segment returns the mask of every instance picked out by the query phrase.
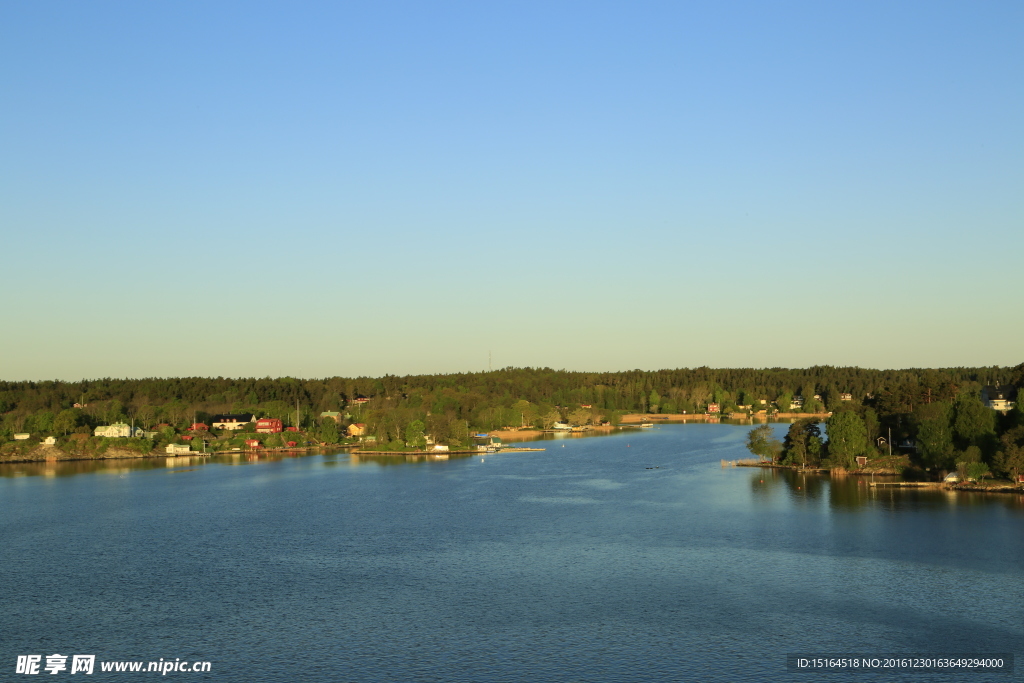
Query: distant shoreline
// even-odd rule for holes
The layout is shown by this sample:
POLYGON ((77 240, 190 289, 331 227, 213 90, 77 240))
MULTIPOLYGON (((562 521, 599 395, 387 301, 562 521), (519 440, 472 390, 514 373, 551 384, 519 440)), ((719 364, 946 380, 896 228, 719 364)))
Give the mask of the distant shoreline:
POLYGON ((815 417, 826 419, 833 414, 829 412, 821 413, 778 412, 773 414, 725 413, 720 414, 714 413, 652 414, 627 414, 622 416, 621 423, 626 424, 633 424, 647 422, 659 423, 664 422, 706 421, 712 419, 747 419, 762 420, 789 419, 794 418, 798 419, 815 417))

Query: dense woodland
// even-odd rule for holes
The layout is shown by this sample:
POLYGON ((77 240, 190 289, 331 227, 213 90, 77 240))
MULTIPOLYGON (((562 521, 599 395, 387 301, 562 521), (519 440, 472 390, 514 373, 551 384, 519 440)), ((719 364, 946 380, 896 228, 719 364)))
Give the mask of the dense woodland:
MULTIPOLYGON (((218 413, 252 412, 258 417, 276 417, 326 442, 338 437, 338 424, 325 425, 319 418, 322 411, 341 411, 348 422, 362 422, 379 443, 405 446, 427 435, 442 443, 465 445, 471 432, 522 426, 548 427, 559 418, 579 423, 615 420, 623 413, 703 413, 711 402, 719 404, 723 413, 742 411, 742 406, 787 410, 793 396, 803 396, 805 413, 820 410, 854 413, 864 425, 864 442, 876 445, 877 436, 892 428, 894 437, 918 439, 935 466, 954 466, 959 454, 974 446, 970 454, 996 467, 1001 438, 1015 427, 1016 410, 1005 416, 990 414, 992 438, 969 436, 965 421, 970 397, 977 399, 984 385, 1024 386, 1024 364, 1013 367, 882 370, 820 366, 803 369, 687 369, 601 373, 558 371, 546 368, 514 368, 467 374, 312 379, 282 378, 183 378, 103 379, 82 381, 0 382, 0 440, 10 440, 16 432, 59 436, 89 432, 98 425, 123 421, 146 427, 165 424, 179 432, 218 413), (840 401, 841 393, 853 394, 853 401, 840 401), (929 451, 929 438, 939 444, 929 451)), ((785 457, 795 457, 789 445, 785 457)))

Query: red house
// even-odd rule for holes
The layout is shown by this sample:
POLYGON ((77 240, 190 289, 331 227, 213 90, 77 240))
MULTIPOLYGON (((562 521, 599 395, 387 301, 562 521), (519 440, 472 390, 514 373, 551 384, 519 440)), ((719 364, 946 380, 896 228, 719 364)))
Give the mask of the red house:
POLYGON ((245 442, 247 447, 251 449, 255 449, 260 447, 260 441, 257 439, 247 439, 245 442))
POLYGON ((278 433, 282 432, 282 420, 271 418, 261 418, 256 423, 256 433, 278 433))
POLYGON ((710 403, 708 406, 708 413, 720 413, 720 405, 716 403, 710 403))
POLYGON ((293 441, 288 441, 287 444, 288 447, 295 447, 297 444, 297 442, 293 441))
POLYGON ((287 426, 286 431, 291 432, 297 432, 300 430, 296 427, 292 426, 293 427, 288 427, 287 426))
POLYGON ((182 440, 189 441, 193 439, 195 437, 192 435, 184 435, 180 437, 182 440))
POLYGON ((209 426, 203 423, 194 423, 189 427, 189 431, 209 431, 209 426))

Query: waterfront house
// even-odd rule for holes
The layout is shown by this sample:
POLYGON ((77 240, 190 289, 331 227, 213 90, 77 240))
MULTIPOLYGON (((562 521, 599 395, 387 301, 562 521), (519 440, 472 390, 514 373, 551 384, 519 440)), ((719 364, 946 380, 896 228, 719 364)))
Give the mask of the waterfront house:
POLYGON ((184 444, 172 444, 167 445, 165 450, 168 454, 172 455, 176 455, 187 454, 191 452, 191 446, 184 444))
POLYGON ((986 386, 982 391, 982 400, 987 407, 1004 413, 1010 410, 1014 407, 1014 402, 1010 401, 1010 387, 1000 387, 998 383, 994 386, 986 386))
POLYGON ((364 436, 366 429, 365 423, 354 423, 349 425, 347 429, 348 435, 354 437, 359 436, 364 436))
POLYGON ((227 414, 214 416, 211 420, 211 424, 214 429, 235 430, 241 429, 247 424, 256 421, 255 415, 249 413, 247 414, 227 414))
POLYGON ((448 445, 435 444, 433 448, 434 451, 439 452, 447 452, 450 450, 448 445))
POLYGON ((720 413, 722 407, 717 403, 711 403, 708 405, 707 412, 710 413, 720 413))
POLYGON ((283 431, 283 425, 282 420, 271 418, 260 418, 256 423, 256 433, 279 433, 283 431))
POLYGON ((569 423, 562 421, 556 421, 553 425, 553 429, 558 430, 570 430, 570 426, 569 423))
POLYGON ((260 440, 256 439, 248 439, 244 442, 248 448, 253 449, 260 447, 260 440))
POLYGON ((110 425, 100 426, 94 429, 94 435, 104 437, 111 438, 132 437, 132 428, 126 423, 120 422, 110 425))
POLYGON ((794 411, 799 410, 803 408, 804 400, 802 396, 794 396, 791 400, 789 407, 789 409, 794 411))

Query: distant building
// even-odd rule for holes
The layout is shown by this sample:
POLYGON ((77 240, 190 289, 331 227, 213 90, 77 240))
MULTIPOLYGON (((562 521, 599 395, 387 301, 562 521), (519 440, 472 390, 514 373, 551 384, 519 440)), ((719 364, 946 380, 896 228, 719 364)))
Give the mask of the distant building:
POLYGON ((349 425, 347 429, 348 435, 353 437, 360 436, 364 436, 366 429, 366 425, 363 423, 354 423, 349 425))
POLYGON ((93 435, 110 438, 132 437, 132 429, 128 424, 119 422, 110 425, 96 427, 93 435))
POLYGON ((260 418, 256 423, 256 433, 279 433, 283 431, 283 425, 282 420, 271 418, 260 418))
POLYGON ((592 404, 581 404, 581 408, 587 409, 591 409, 592 408, 592 404))
POLYGON ((203 423, 194 423, 189 426, 189 431, 209 431, 209 426, 203 423))
POLYGON ((73 408, 79 409, 84 408, 88 406, 88 404, 84 403, 73 403, 73 408))
POLYGON ((342 417, 341 412, 331 411, 325 411, 320 414, 320 419, 329 418, 333 419, 336 422, 340 422, 342 417))
POLYGON ((450 450, 448 445, 435 444, 433 448, 434 451, 442 452, 446 452, 450 450))
POLYGON ((15 433, 12 437, 16 440, 26 440, 30 438, 30 433, 15 433))
POLYGON ((245 442, 246 446, 251 449, 255 449, 260 447, 261 442, 257 439, 247 439, 245 442))
POLYGON ((840 396, 840 400, 843 401, 852 401, 853 397, 851 393, 841 393, 840 396))
POLYGON ((241 429, 247 424, 256 421, 255 415, 249 414, 226 414, 214 416, 211 420, 211 424, 214 429, 235 430, 241 429))
POLYGON ((799 410, 803 408, 804 400, 802 396, 794 396, 791 400, 789 407, 790 410, 799 410))
POLYGON ((181 444, 172 444, 167 445, 165 450, 167 454, 176 455, 187 454, 191 452, 191 448, 189 445, 181 444))
POLYGON ((568 422, 560 421, 556 421, 553 425, 553 429, 558 430, 568 430, 571 428, 568 422))
POLYGON ((362 405, 367 403, 371 400, 370 398, 362 397, 356 397, 352 402, 353 404, 358 405, 362 405))
POLYGON ((285 428, 284 432, 285 431, 290 432, 298 432, 300 428, 293 426, 292 426, 285 428))
POLYGON ((720 413, 721 407, 717 402, 708 404, 707 413, 720 413))
POLYGON ((56 444, 56 438, 52 436, 51 436, 44 438, 43 443, 45 445, 51 445, 51 446, 56 444))
POLYGON ((1003 412, 1011 410, 1015 404, 1009 400, 1010 396, 1010 388, 1006 387, 1000 387, 998 384, 994 386, 986 386, 982 391, 982 400, 986 406, 992 409, 1003 412))

